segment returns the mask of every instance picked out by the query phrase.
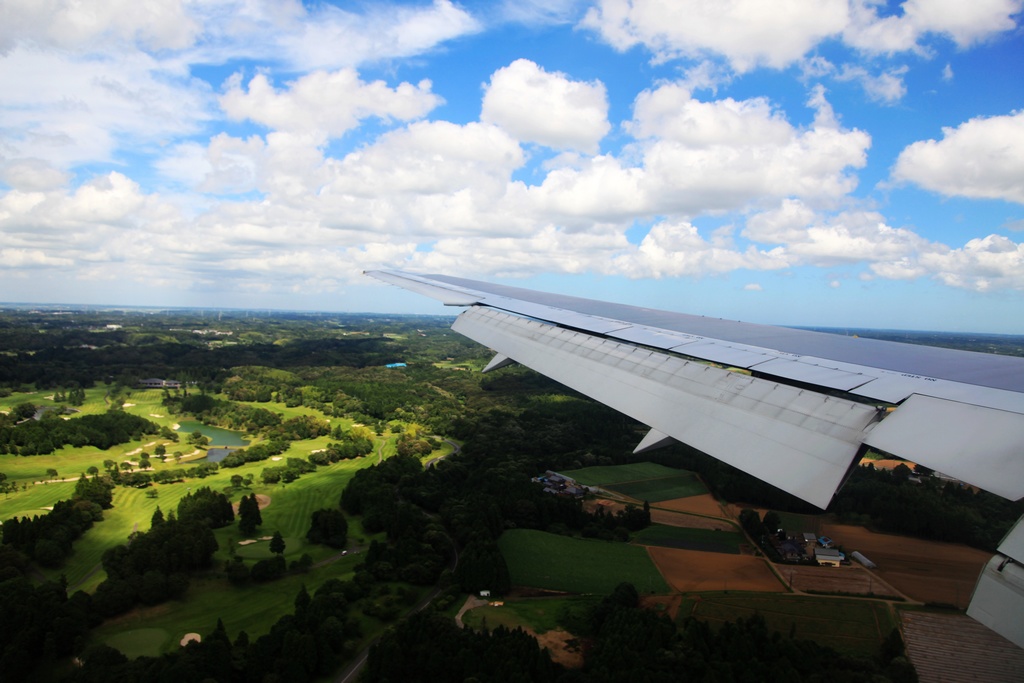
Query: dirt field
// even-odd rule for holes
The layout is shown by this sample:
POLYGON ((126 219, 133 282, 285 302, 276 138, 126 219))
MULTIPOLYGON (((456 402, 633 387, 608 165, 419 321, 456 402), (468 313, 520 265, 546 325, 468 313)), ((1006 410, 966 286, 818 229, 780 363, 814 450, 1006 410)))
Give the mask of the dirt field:
POLYGON ((524 627, 525 631, 533 635, 537 640, 540 647, 547 649, 553 661, 567 668, 581 668, 584 663, 583 652, 576 637, 564 630, 552 630, 538 635, 528 628, 524 627))
POLYGON ((935 542, 894 535, 874 533, 858 526, 823 524, 823 533, 834 539, 848 553, 858 550, 877 565, 876 574, 913 600, 953 605, 963 609, 967 606, 982 566, 992 557, 990 553, 958 544, 935 542))
POLYGON ((659 508, 668 510, 720 517, 727 516, 720 504, 709 494, 698 495, 662 501, 651 507, 654 508, 659 508))
POLYGON ((716 519, 678 512, 651 508, 651 521, 655 523, 678 527, 728 531, 734 531, 735 527, 724 520, 716 519))
POLYGON ((798 591, 825 593, 838 593, 900 597, 898 592, 860 566, 838 567, 825 567, 778 565, 777 569, 785 581, 798 591))
POLYGON ((784 587, 762 559, 741 555, 731 555, 657 547, 647 547, 649 554, 661 574, 673 589, 680 592, 733 590, 772 592, 786 591, 784 587))

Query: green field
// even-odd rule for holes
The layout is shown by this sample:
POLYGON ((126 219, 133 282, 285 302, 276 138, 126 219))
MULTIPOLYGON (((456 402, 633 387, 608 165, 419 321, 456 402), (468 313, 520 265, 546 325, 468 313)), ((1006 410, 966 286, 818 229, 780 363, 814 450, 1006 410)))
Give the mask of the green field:
POLYGON ((679 476, 683 471, 649 462, 642 462, 622 465, 610 466, 596 466, 560 472, 561 474, 574 479, 581 484, 589 486, 609 486, 625 482, 679 476))
POLYGON ((463 615, 463 623, 474 629, 480 629, 486 626, 489 630, 501 625, 511 629, 518 627, 528 627, 538 634, 557 629, 571 630, 574 620, 585 618, 590 608, 599 603, 602 598, 595 596, 560 596, 554 597, 534 598, 507 600, 500 606, 484 606, 473 609, 463 615))
POLYGON ((843 652, 868 656, 875 655, 882 640, 897 626, 888 605, 878 601, 834 599, 791 595, 761 594, 704 594, 698 597, 684 600, 679 613, 680 620, 690 615, 714 625, 757 614, 764 618, 769 629, 800 639, 808 639, 843 652))
POLYGON ((728 554, 740 554, 739 546, 747 541, 739 532, 719 531, 707 529, 675 527, 657 524, 653 524, 633 534, 633 542, 643 545, 649 545, 728 554))
POLYGON ((695 474, 689 472, 670 477, 650 480, 626 482, 607 486, 609 489, 638 500, 645 500, 652 503, 698 495, 706 494, 707 490, 695 474))
POLYGON ((620 582, 632 582, 641 593, 663 593, 668 591, 668 587, 650 559, 644 548, 628 544, 571 538, 534 530, 512 529, 504 532, 498 540, 499 547, 508 565, 513 585, 576 593, 610 594, 620 582))
POLYGON ((585 486, 599 486, 638 500, 644 500, 652 503, 708 493, 707 489, 696 475, 690 472, 667 467, 654 463, 645 462, 614 466, 597 466, 562 472, 565 476, 571 477, 585 486))

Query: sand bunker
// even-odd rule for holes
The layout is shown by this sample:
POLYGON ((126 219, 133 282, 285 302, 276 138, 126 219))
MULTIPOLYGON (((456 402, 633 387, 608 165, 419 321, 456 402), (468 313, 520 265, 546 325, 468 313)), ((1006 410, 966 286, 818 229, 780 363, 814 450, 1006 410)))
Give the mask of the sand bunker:
POLYGON ((252 544, 259 542, 258 541, 254 539, 249 539, 247 540, 243 540, 238 542, 238 545, 244 546, 252 544))
POLYGON ((186 645, 191 642, 201 642, 201 635, 197 633, 188 633, 181 639, 180 644, 183 648, 186 645))

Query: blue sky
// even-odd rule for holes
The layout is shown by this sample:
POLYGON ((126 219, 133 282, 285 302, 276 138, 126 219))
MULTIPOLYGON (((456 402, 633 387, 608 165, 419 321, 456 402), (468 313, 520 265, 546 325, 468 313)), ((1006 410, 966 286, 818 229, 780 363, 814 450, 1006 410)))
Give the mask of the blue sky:
POLYGON ((775 324, 1024 333, 1024 39, 1021 0, 773 0, 660 0, 299 3, 286 0, 3 0, 0 11, 0 300, 20 302, 447 313, 443 307, 361 275, 378 267, 442 273, 712 316, 775 324))

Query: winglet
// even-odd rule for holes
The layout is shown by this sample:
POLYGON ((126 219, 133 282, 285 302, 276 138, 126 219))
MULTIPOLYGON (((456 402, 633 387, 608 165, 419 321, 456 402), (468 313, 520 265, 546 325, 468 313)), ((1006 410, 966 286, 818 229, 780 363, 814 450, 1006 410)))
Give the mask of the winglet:
POLYGON ((484 373, 499 369, 516 363, 516 361, 502 354, 496 354, 493 358, 482 371, 484 373))
POLYGON ((633 451, 633 454, 640 454, 677 443, 676 439, 655 429, 651 429, 633 451))

